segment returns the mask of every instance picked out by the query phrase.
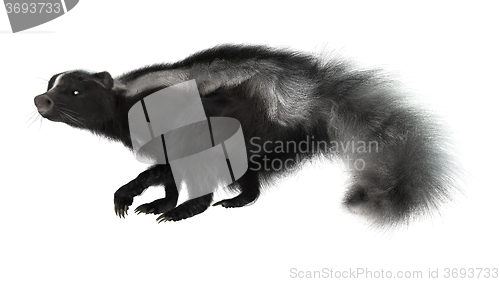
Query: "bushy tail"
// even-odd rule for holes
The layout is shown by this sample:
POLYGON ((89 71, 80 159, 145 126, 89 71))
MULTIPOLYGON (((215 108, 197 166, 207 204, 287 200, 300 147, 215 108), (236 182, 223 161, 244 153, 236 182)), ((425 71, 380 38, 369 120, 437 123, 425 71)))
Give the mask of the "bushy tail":
POLYGON ((350 143, 353 147, 349 150, 340 150, 341 156, 353 173, 353 182, 346 194, 344 204, 349 210, 369 217, 377 224, 386 226, 404 224, 419 216, 432 214, 441 204, 449 201, 452 197, 452 186, 456 169, 449 152, 449 143, 446 139, 446 134, 431 115, 410 105, 396 89, 395 85, 379 79, 374 72, 331 72, 335 76, 336 85, 330 85, 335 102, 331 112, 332 116, 330 123, 332 139, 345 143, 350 143))

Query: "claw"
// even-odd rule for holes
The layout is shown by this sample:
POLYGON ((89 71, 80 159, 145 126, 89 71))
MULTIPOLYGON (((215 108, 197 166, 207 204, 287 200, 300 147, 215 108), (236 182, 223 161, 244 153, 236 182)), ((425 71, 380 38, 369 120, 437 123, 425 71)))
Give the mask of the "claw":
POLYGON ((222 205, 224 201, 220 201, 216 203, 211 206, 215 206, 222 205))
POLYGON ((171 217, 167 217, 167 216, 162 215, 160 216, 155 220, 159 221, 157 222, 160 223, 168 221, 171 221, 172 219, 171 217))
POLYGON ((127 206, 126 206, 123 208, 119 208, 115 205, 114 211, 115 209, 115 214, 121 218, 125 218, 125 215, 128 215, 128 211, 129 207, 127 206))
POLYGON ((138 214, 144 213, 147 213, 145 210, 144 206, 142 205, 138 207, 135 209, 135 212, 138 214))
POLYGON ((136 208, 135 211, 138 214, 142 213, 147 214, 154 213, 154 208, 151 208, 147 209, 147 205, 145 204, 146 205, 142 205, 136 208))

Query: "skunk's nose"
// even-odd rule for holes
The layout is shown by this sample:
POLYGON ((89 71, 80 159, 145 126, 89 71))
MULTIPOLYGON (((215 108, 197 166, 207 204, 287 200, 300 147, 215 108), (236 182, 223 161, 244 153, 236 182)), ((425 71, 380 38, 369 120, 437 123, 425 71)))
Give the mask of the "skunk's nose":
POLYGON ((40 114, 44 114, 51 110, 53 106, 54 103, 53 102, 48 95, 44 94, 40 94, 42 95, 39 95, 34 98, 34 102, 40 114))

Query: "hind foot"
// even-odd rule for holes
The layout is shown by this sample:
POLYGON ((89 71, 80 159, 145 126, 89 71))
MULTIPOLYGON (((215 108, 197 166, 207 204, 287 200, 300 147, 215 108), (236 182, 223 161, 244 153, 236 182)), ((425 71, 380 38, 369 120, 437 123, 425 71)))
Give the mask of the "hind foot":
POLYGON ((258 176, 256 172, 247 171, 244 176, 237 181, 237 185, 241 192, 238 196, 230 199, 226 199, 213 204, 214 207, 220 205, 226 208, 242 207, 256 201, 260 194, 260 188, 259 190, 260 185, 258 176))
POLYGON ((258 197, 258 193, 248 194, 243 193, 231 199, 222 200, 212 205, 216 206, 220 205, 226 208, 231 208, 242 207, 247 205, 255 201, 258 197))
POLYGON ((144 204, 136 208, 135 211, 138 214, 144 213, 147 214, 159 214, 164 213, 173 209, 174 209, 177 204, 177 203, 176 199, 167 198, 164 198, 153 201, 154 202, 144 204))
POLYGON ((188 218, 201 213, 205 211, 209 207, 212 200, 213 193, 212 193, 196 198, 187 201, 175 208, 162 214, 162 215, 157 218, 158 223, 168 221, 176 221, 188 218))

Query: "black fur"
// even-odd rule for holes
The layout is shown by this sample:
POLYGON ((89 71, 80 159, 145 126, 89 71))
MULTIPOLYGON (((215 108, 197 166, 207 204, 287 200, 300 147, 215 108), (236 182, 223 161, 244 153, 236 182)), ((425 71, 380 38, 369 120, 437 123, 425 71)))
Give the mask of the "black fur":
MULTIPOLYGON (((426 112, 410 106, 391 83, 375 71, 359 71, 342 61, 326 60, 298 52, 261 46, 246 46, 224 45, 195 54, 184 60, 173 64, 159 64, 132 71, 114 79, 106 72, 94 74, 80 70, 64 73, 57 86, 52 88, 59 74, 50 79, 47 93, 37 96, 35 102, 43 116, 55 121, 61 121, 75 127, 83 128, 118 141, 131 148, 127 114, 130 107, 142 98, 160 89, 190 79, 196 79, 207 116, 226 116, 238 119, 242 126, 249 157, 249 171, 229 188, 242 192, 237 197, 215 203, 227 207, 240 207, 256 201, 260 193, 261 183, 293 170, 304 160, 319 155, 339 157, 347 161, 362 160, 365 165, 362 170, 353 170, 352 184, 343 201, 346 207, 367 216, 380 224, 399 224, 432 211, 451 197, 448 188, 452 181, 453 167, 447 149, 447 143, 440 128, 426 112), (304 151, 278 149, 280 142, 304 142, 316 148, 304 151), (369 144, 364 150, 334 150, 350 142, 369 144), (266 170, 274 160, 286 161, 287 169, 266 170), (269 152, 259 150, 265 143, 269 152)), ((124 216, 135 197, 152 185, 164 185, 166 193, 165 198, 137 207, 136 212, 162 214, 157 220, 180 220, 205 211, 212 201, 212 194, 190 200, 177 206, 178 194, 169 165, 155 165, 115 192, 115 208, 118 215, 124 216)))

